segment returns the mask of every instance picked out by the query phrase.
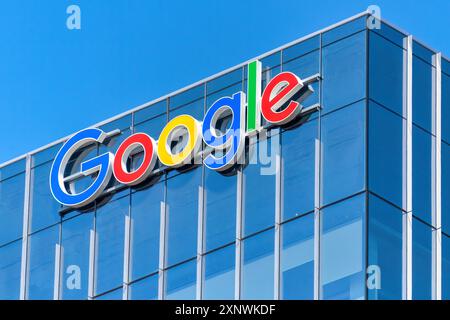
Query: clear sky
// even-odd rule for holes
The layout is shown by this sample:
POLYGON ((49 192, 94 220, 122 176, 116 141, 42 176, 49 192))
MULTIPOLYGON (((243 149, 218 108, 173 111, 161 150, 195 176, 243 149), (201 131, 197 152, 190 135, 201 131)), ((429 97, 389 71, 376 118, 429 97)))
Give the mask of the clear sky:
POLYGON ((0 103, 1 116, 0 137, 0 163, 25 153, 86 127, 178 89, 291 41, 363 11, 371 4, 380 5, 383 17, 432 47, 450 57, 450 39, 449 26, 450 0, 382 0, 378 1, 354 0, 318 0, 312 1, 290 0, 59 0, 3 0, 0 7, 0 103), (81 30, 69 30, 66 26, 66 7, 76 3, 81 9, 81 30))

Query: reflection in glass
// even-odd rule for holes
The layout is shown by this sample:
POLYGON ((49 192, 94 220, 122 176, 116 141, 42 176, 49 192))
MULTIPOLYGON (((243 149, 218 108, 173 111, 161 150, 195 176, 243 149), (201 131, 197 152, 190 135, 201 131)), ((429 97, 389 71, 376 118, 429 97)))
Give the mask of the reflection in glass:
POLYGON ((315 170, 315 146, 318 135, 318 125, 317 121, 313 120, 302 125, 298 128, 283 132, 281 137, 282 173, 282 217, 283 221, 299 215, 314 210, 315 170))
POLYGON ((31 224, 31 233, 54 224, 60 221, 59 211, 61 207, 59 203, 54 198, 51 193, 48 181, 52 164, 53 163, 49 162, 31 170, 31 210, 30 214, 31 224))
POLYGON ((274 229, 269 230, 246 239, 242 241, 243 249, 243 260, 241 286, 241 300, 254 299, 269 300, 274 298, 274 229))
POLYGON ((0 245, 13 241, 22 237, 23 219, 23 206, 24 200, 25 178, 25 174, 21 174, 0 182, 0 245))
POLYGON ((21 259, 22 241, 19 240, 2 247, 0 247, 0 300, 18 300, 20 297, 20 288, 21 266, 21 259))
POLYGON ((166 256, 167 267, 196 256, 197 252, 198 205, 199 188, 201 184, 202 171, 199 167, 193 170, 179 175, 167 181, 166 221, 167 227, 167 252, 166 256))
POLYGON ((195 259, 167 270, 166 273, 166 296, 165 296, 167 300, 194 300, 196 297, 196 259, 195 259))
POLYGON ((376 33, 372 31, 369 34, 369 70, 370 74, 369 89, 369 97, 378 103, 400 115, 403 115, 403 63, 404 51, 402 48, 383 38, 376 33))
POLYGON ((369 139, 368 143, 369 151, 369 162, 368 166, 369 172, 369 189, 379 195, 400 207, 403 205, 403 118, 373 102, 369 102, 369 139))
POLYGON ((431 294, 432 272, 432 228, 413 217, 412 232, 412 298, 415 300, 430 300, 432 296, 431 294))
POLYGON ((321 214, 320 267, 321 299, 328 300, 357 300, 364 299, 365 295, 365 223, 364 219, 365 213, 365 195, 363 194, 323 209, 321 214))
POLYGON ((151 276, 133 283, 129 287, 129 300, 157 300, 158 296, 158 273, 151 276))
POLYGON ((314 214, 310 214, 294 220, 282 225, 282 240, 281 263, 281 299, 290 300, 314 300, 314 214))
POLYGON ((129 197, 125 197, 111 202, 97 209, 96 218, 96 262, 95 266, 96 270, 96 282, 95 291, 97 295, 115 288, 121 286, 123 281, 123 264, 125 224, 125 218, 129 212, 129 197))
POLYGON ((393 300, 402 299, 402 211, 375 196, 370 196, 369 201, 369 224, 368 228, 369 238, 369 256, 368 265, 369 263, 368 281, 370 285, 368 288, 368 299, 375 300, 393 300))
POLYGON ((243 219, 243 229, 244 237, 274 225, 275 219, 275 182, 276 178, 275 161, 275 156, 279 147, 278 143, 279 135, 269 139, 263 139, 260 137, 258 143, 249 145, 249 163, 243 170, 243 193, 242 197, 243 219), (269 156, 263 161, 260 156, 260 152, 269 156))
POLYGON ((205 242, 206 246, 205 251, 209 251, 234 241, 236 234, 236 206, 237 180, 236 175, 227 176, 206 168, 205 173, 205 189, 204 193, 205 209, 205 227, 206 237, 205 242))
POLYGON ((29 238, 29 246, 28 289, 27 291, 28 299, 33 300, 52 300, 54 292, 54 279, 56 246, 59 241, 59 225, 57 225, 31 235, 29 238))
POLYGON ((161 210, 161 204, 164 200, 164 183, 159 183, 144 190, 131 194, 131 224, 130 265, 130 277, 131 281, 153 273, 158 269, 159 261, 160 220, 161 210))
POLYGON ((230 300, 234 299, 235 265, 235 245, 231 245, 208 254, 204 258, 205 277, 203 291, 203 299, 210 300, 210 299, 217 300, 217 299, 230 300))
POLYGON ((62 299, 75 299, 79 300, 83 299, 87 299, 88 295, 89 256, 90 238, 90 233, 93 228, 93 214, 84 214, 66 221, 62 225, 62 239, 61 241, 62 251, 61 288, 61 295, 62 299))
POLYGON ((326 113, 362 99, 366 96, 365 88, 366 78, 366 32, 361 32, 346 39, 344 39, 325 47, 323 51, 323 110, 326 113))
POLYGON ((360 102, 323 117, 321 125, 322 143, 322 204, 325 205, 346 197, 363 190, 365 185, 365 102, 360 102))

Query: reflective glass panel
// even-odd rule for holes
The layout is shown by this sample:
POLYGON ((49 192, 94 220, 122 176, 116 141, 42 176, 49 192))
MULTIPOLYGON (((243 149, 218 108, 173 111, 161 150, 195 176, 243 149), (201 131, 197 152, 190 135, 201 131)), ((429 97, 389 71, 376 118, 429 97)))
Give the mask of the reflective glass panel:
POLYGON ((19 240, 4 246, 0 248, 0 300, 18 300, 20 297, 20 288, 21 266, 21 261, 22 241, 19 240))
POLYGON ((167 252, 166 257, 167 267, 196 256, 197 252, 198 206, 199 187, 201 186, 202 169, 198 168, 179 175, 173 178, 167 180, 167 201, 166 205, 167 241, 167 252))
POLYGON ((90 240, 90 234, 93 229, 93 214, 83 214, 72 219, 65 221, 62 225, 62 238, 61 243, 62 249, 61 290, 61 295, 62 299, 75 299, 79 300, 83 299, 87 299, 88 295, 89 256, 90 240))
POLYGON ((95 293, 100 294, 115 288, 121 286, 123 281, 123 264, 125 224, 125 218, 129 213, 129 197, 125 197, 111 202, 97 209, 96 216, 96 280, 95 293))
POLYGON ((369 201, 369 224, 368 228, 369 238, 369 246, 368 275, 367 279, 368 287, 368 299, 375 300, 393 300, 402 299, 402 215, 402 211, 375 196, 370 196, 369 201))
POLYGON ((59 241, 59 225, 56 225, 31 235, 29 238, 29 249, 28 286, 27 295, 29 300, 52 300, 54 293, 54 282, 55 260, 56 246, 59 241))
POLYGON ((235 246, 234 244, 207 254, 204 258, 204 265, 205 271, 203 293, 203 299, 210 300, 208 299, 218 300, 216 299, 230 300, 234 299, 234 295, 235 287, 234 289, 235 277, 235 246))
POLYGON ((151 276, 133 283, 129 287, 129 300, 157 300, 158 296, 158 274, 156 274, 151 276))
POLYGON ((52 163, 47 161, 47 163, 32 169, 31 172, 31 208, 30 216, 31 220, 31 232, 33 232, 54 224, 60 221, 59 211, 62 206, 56 201, 51 193, 49 185, 49 176, 52 163))
POLYGON ((378 103, 400 115, 403 115, 403 68, 404 50, 400 47, 371 31, 369 35, 369 97, 378 103))
POLYGON ((369 173, 369 189, 375 193, 381 196, 400 207, 403 205, 403 131, 403 118, 371 101, 369 104, 369 133, 369 139, 368 143, 369 151, 369 161, 368 165, 369 173))
POLYGON ((314 214, 309 214, 306 216, 301 217, 282 225, 281 276, 281 299, 290 300, 314 300, 314 214))
POLYGON ((218 172, 205 168, 205 188, 204 192, 205 210, 205 227, 206 237, 205 242, 206 246, 205 251, 208 251, 234 241, 236 236, 236 208, 237 178, 235 174, 229 175, 224 175, 218 172))
POLYGON ((157 271, 159 264, 160 226, 161 204, 164 200, 164 183, 159 183, 149 188, 132 194, 131 197, 131 216, 130 251, 130 277, 132 281, 157 271))
POLYGON ((23 208, 25 184, 25 174, 20 174, 6 180, 0 181, 0 245, 13 241, 22 237, 23 229, 23 208))
POLYGON ((281 188, 282 194, 282 219, 286 220, 313 210, 314 206, 315 170, 316 139, 318 138, 318 123, 315 119, 292 130, 284 131, 281 137, 282 171, 281 169, 283 187, 281 188))
POLYGON ((180 265, 178 265, 166 271, 166 293, 165 298, 168 300, 194 300, 196 297, 196 267, 197 269, 196 258, 180 265))
POLYGON ((321 235, 320 244, 321 266, 320 264, 321 299, 328 300, 357 300, 364 299, 365 295, 365 223, 364 219, 365 213, 365 195, 363 194, 323 209, 321 213, 321 235))
POLYGON ((243 260, 241 286, 241 299, 256 299, 269 300, 274 298, 274 229, 269 230, 246 239, 242 241, 243 249, 243 260))
POLYGON ((412 277, 412 296, 414 300, 427 300, 431 299, 432 267, 432 228, 413 217, 412 232, 412 277))
POLYGON ((322 145, 322 205, 328 204, 363 190, 365 186, 365 102, 360 102, 351 106, 323 117, 321 125, 322 145))
POLYGON ((365 90, 366 84, 366 32, 360 32, 360 33, 332 44, 323 48, 323 109, 325 113, 365 98, 366 94, 365 90))

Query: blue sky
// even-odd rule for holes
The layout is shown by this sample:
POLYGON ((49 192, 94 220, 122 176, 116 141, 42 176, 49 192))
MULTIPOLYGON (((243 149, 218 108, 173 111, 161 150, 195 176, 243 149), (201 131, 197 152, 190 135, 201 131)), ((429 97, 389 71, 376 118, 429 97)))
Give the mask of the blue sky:
POLYGON ((0 139, 0 163, 30 151, 76 131, 185 86, 291 41, 365 10, 370 3, 380 5, 383 17, 410 33, 430 46, 450 56, 450 35, 448 31, 449 0, 398 0, 394 1, 332 0, 303 1, 297 0, 173 0, 169 1, 155 0, 10 0, 2 2, 0 13, 0 106, 1 113, 0 139), (81 30, 68 30, 66 26, 66 9, 71 3, 81 7, 81 30))

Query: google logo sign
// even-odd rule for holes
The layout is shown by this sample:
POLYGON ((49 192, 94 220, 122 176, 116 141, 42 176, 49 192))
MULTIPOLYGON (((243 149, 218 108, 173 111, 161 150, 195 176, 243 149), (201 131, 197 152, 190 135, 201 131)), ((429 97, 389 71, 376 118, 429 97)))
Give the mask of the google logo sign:
POLYGON ((164 127, 157 140, 144 133, 135 133, 121 143, 115 155, 110 151, 81 163, 80 176, 96 175, 94 182, 82 192, 68 191, 66 186, 68 179, 65 174, 68 163, 79 150, 93 143, 102 143, 109 137, 108 133, 96 128, 90 128, 78 132, 66 141, 57 154, 52 165, 49 182, 52 194, 58 202, 68 207, 82 207, 95 200, 104 190, 113 176, 120 183, 131 186, 141 183, 151 175, 158 159, 167 168, 177 168, 190 163, 201 151, 202 141, 213 150, 221 152, 211 152, 204 156, 203 163, 207 168, 218 171, 224 171, 233 166, 242 155, 245 143, 245 137, 262 129, 261 116, 271 125, 282 125, 291 122, 301 114, 303 108, 301 104, 314 90, 292 72, 282 72, 270 80, 262 93, 261 86, 261 62, 256 60, 248 64, 247 96, 244 92, 238 92, 229 97, 223 97, 214 102, 206 113, 201 123, 190 115, 181 115, 173 119, 164 127), (128 158, 138 150, 143 150, 143 159, 138 168, 131 170, 127 167, 128 158), (181 151, 174 151, 172 145, 181 135, 187 141, 181 151), (232 117, 229 126, 224 130, 217 130, 218 121, 225 117, 232 117))

